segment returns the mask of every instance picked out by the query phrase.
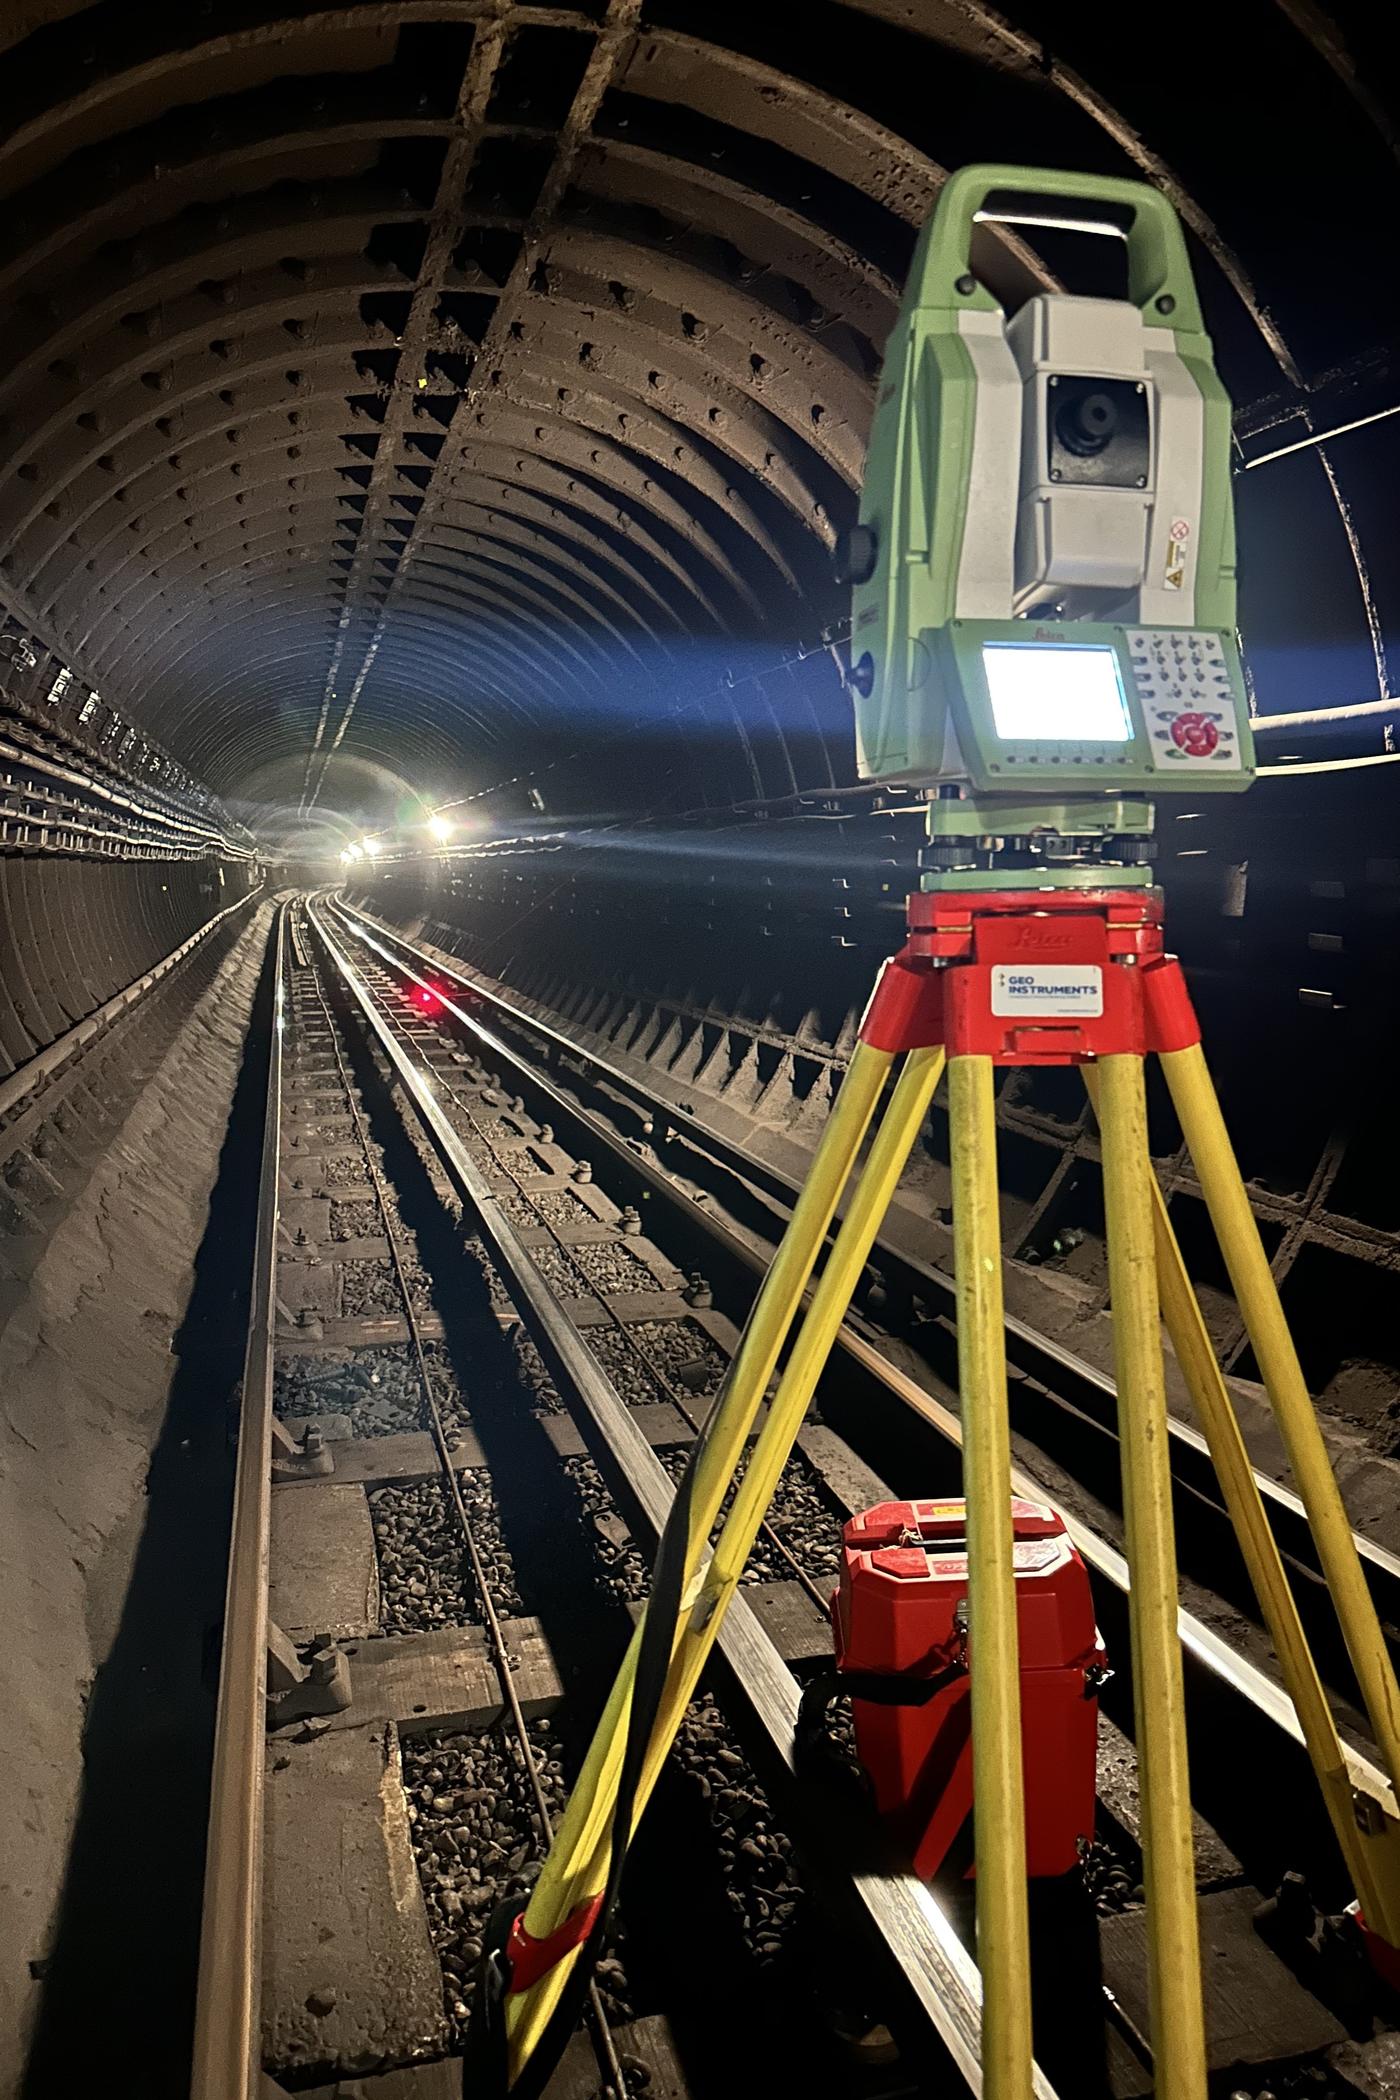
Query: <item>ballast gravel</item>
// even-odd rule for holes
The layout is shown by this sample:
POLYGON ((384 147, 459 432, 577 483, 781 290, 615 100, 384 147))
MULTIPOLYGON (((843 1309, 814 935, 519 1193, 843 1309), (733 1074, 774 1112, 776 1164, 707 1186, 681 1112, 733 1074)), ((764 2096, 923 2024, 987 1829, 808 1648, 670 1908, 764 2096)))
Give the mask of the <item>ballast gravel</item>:
MULTIPOLYGON (((433 1732, 403 1739, 403 1767, 412 1842, 433 1941, 442 1966, 445 2012, 459 2046, 475 1999, 484 1926, 496 1904, 525 1895, 533 1885, 548 1842, 519 1741, 499 1729, 480 1734, 433 1732)), ((560 1745, 546 1720, 527 1723, 532 1752, 551 1819, 558 1820, 567 1799, 560 1745)), ((606 1954, 595 1972, 608 2019, 621 2023, 633 2017, 624 1972, 615 1954, 606 1954)))
MULTIPOLYGON (((385 1633, 405 1634, 432 1630, 443 1626, 480 1624, 484 1617, 455 1507, 442 1483, 432 1480, 372 1490, 369 1501, 379 1560, 381 1588, 380 1620, 385 1633)), ((484 1470, 460 1473, 462 1496, 474 1540, 485 1567, 491 1602, 499 1617, 517 1617, 524 1609, 512 1560, 502 1538, 497 1505, 484 1470)))

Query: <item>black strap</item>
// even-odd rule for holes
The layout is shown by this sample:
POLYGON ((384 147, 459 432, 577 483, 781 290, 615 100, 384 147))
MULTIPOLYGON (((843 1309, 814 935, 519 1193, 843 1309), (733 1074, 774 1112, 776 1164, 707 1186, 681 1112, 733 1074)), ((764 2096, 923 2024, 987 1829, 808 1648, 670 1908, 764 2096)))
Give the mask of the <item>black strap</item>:
POLYGON ((524 1909, 525 1898, 512 1898, 492 1908, 483 1934, 482 1951, 477 1967, 475 2003, 466 2034, 462 2066, 464 2097, 508 2093, 508 2056, 504 2001, 509 1981, 506 1948, 514 1922, 524 1909))
POLYGON ((965 1659, 960 1656, 930 1677, 913 1677, 905 1675, 858 1670, 825 1672, 807 1682, 798 1707, 797 1737, 800 1750, 816 1745, 824 1730, 828 1711, 838 1698, 847 1697, 876 1705, 915 1708, 921 1707, 968 1673, 965 1659))

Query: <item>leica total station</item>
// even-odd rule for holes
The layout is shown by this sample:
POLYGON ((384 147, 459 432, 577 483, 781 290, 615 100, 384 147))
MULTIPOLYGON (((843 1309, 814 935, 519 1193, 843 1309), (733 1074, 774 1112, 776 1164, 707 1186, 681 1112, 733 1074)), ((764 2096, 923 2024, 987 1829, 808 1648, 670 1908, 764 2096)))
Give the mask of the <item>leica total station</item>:
POLYGON ((664 1528, 649 1601, 533 1893, 490 1933, 470 2064, 494 2063, 512 2093, 536 2093, 571 2028, 632 1835, 698 1681, 901 1175, 946 1073, 964 1493, 960 1504, 887 1504, 848 1526, 836 1622, 863 1758, 910 1865, 931 1874, 971 1804, 982 2013, 979 2071, 986 2100, 1032 2100, 1027 1873, 1065 1871, 1092 1824, 1094 1697, 1102 1665, 1087 1577, 1054 1512, 1012 1498, 996 1153, 995 1074, 1011 1066, 1079 1070, 1099 1122, 1122 1473, 1155 2087, 1162 2100, 1206 2100, 1207 2085, 1161 1328, 1170 1334, 1376 1956, 1400 1966, 1400 1832, 1393 1791, 1363 1793, 1341 1744, 1148 1153, 1143 1058, 1158 1058, 1288 1455, 1385 1771, 1400 1779, 1400 1692, 1209 1074, 1180 966, 1164 947, 1162 894, 1151 883, 1154 801, 1248 789, 1254 758, 1236 629, 1229 404, 1215 370, 1179 222, 1164 196, 1136 181, 984 165, 951 176, 919 242, 880 384, 859 521, 840 551, 853 593, 849 675, 862 777, 924 791, 929 833, 903 948, 883 966, 804 1185, 664 1528), (1051 223, 1090 229, 1122 244, 1127 295, 1082 298, 1051 281, 1008 314, 973 265, 975 228, 1051 223))

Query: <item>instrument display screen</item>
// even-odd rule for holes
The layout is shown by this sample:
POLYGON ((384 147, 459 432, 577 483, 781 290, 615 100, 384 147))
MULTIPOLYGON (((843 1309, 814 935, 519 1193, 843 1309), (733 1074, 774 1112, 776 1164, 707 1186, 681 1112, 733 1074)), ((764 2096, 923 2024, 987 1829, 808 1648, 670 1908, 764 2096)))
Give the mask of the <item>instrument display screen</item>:
POLYGON ((1130 743, 1134 732, 1114 647, 1100 644, 997 642, 984 642, 982 653, 995 733, 1003 741, 1021 743, 1064 743, 1080 746, 1130 743))

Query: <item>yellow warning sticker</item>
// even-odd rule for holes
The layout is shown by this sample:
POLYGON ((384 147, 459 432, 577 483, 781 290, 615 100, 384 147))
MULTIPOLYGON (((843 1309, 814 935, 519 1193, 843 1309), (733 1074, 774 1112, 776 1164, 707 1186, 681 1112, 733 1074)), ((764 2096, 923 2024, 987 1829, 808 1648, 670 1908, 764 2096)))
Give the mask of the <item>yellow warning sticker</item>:
POLYGON ((1187 547, 1191 532, 1190 520, 1177 516, 1170 525, 1164 576, 1164 587, 1169 590, 1178 591, 1184 589, 1187 547))

